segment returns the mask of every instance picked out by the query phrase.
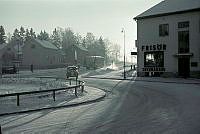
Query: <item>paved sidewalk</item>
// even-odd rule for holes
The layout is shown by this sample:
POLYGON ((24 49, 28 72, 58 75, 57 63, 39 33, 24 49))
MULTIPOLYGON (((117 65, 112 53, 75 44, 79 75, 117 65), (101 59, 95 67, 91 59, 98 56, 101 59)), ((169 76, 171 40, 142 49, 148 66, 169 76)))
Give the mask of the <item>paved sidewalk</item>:
POLYGON ((11 105, 2 105, 0 104, 1 109, 0 110, 0 116, 12 114, 23 113, 27 112, 36 111, 47 109, 53 109, 57 108, 66 107, 76 106, 81 104, 85 104, 97 101, 105 97, 105 92, 99 89, 91 87, 85 86, 84 93, 81 95, 77 97, 74 96, 70 101, 62 96, 57 95, 56 101, 53 101, 52 97, 44 98, 43 98, 40 100, 39 98, 36 100, 39 100, 39 105, 30 104, 26 103, 27 104, 21 104, 20 106, 16 106, 16 100, 12 101, 13 102, 9 104, 11 105), (45 99, 45 103, 43 102, 45 99))
MULTIPOLYGON (((131 79, 136 81, 140 81, 155 82, 170 83, 186 84, 200 84, 200 79, 194 78, 177 78, 169 77, 171 78, 157 77, 139 77, 135 76, 137 75, 137 73, 135 70, 133 71, 128 72, 132 75, 132 78, 131 79)), ((130 80, 130 76, 128 79, 130 80)))
POLYGON ((200 79, 190 78, 185 79, 183 78, 170 78, 156 77, 135 77, 134 80, 136 81, 140 81, 155 82, 159 82, 168 83, 172 83, 187 84, 200 84, 200 79))

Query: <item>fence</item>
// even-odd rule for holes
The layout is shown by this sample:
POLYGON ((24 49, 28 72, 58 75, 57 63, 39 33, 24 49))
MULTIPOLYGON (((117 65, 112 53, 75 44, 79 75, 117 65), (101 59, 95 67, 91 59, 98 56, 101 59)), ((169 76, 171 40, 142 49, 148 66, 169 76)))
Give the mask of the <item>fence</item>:
MULTIPOLYGON (((77 95, 77 88, 81 88, 82 93, 84 90, 84 81, 82 81, 76 80, 75 83, 76 81, 76 85, 74 86, 60 88, 54 89, 43 90, 37 91, 21 92, 17 93, 5 94, 1 94, 0 97, 5 97, 16 96, 17 104, 18 107, 20 104, 20 96, 25 95, 36 94, 48 92, 52 92, 53 99, 55 102, 55 100, 56 91, 67 90, 65 89, 70 89, 74 88, 75 92, 74 91, 76 97, 77 95)), ((44 78, 55 78, 56 80, 60 78, 50 77, 37 77, 41 79, 44 78)), ((69 80, 69 84, 71 85, 73 80, 71 79, 66 79, 69 80)))

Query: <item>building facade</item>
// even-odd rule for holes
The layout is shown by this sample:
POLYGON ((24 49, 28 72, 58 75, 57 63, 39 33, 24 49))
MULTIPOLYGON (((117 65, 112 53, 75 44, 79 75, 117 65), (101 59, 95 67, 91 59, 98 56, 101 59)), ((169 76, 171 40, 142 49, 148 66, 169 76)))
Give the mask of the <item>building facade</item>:
POLYGON ((85 48, 80 45, 82 44, 77 45, 79 44, 73 44, 75 45, 68 46, 66 50, 65 49, 66 55, 66 64, 69 65, 73 65, 86 66, 86 58, 88 55, 88 50, 85 48))
POLYGON ((0 44, 0 66, 13 66, 14 64, 14 62, 13 62, 16 58, 16 53, 15 49, 10 45, 5 43, 4 44, 0 44))
POLYGON ((177 77, 200 77, 200 0, 165 0, 141 14, 134 18, 137 22, 137 39, 136 43, 137 51, 137 62, 138 66, 137 70, 138 76, 154 76, 177 77))
POLYGON ((31 65, 35 66, 33 67, 38 69, 47 68, 53 68, 60 67, 64 66, 65 62, 65 56, 63 52, 58 48, 54 45, 48 41, 35 39, 34 39, 27 41, 23 47, 22 46, 22 51, 23 55, 21 67, 27 67, 31 65))

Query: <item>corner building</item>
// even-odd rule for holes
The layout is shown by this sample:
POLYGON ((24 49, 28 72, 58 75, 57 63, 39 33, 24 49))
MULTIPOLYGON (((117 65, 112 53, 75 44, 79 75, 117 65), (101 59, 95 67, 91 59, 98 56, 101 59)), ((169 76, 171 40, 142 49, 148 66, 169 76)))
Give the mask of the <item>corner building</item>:
POLYGON ((137 23, 137 38, 136 42, 137 52, 137 76, 151 76, 174 77, 200 77, 200 0, 166 0, 163 1, 134 18, 137 23))

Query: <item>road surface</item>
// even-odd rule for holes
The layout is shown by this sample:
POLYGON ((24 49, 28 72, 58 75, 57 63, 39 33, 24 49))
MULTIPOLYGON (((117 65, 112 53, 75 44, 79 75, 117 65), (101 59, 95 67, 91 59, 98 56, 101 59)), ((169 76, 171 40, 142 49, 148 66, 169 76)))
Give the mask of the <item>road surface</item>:
POLYGON ((102 72, 103 75, 97 75, 96 78, 83 78, 89 86, 93 86, 101 89, 105 91, 107 95, 103 100, 93 103, 82 105, 75 107, 65 108, 53 110, 45 110, 37 112, 6 116, 0 117, 0 123, 2 127, 3 134, 13 133, 14 134, 22 133, 53 134, 72 134, 77 133, 94 134, 98 133, 107 134, 180 134, 200 134, 200 86, 193 84, 185 84, 165 83, 149 82, 129 80, 97 79, 103 77, 118 77, 121 75, 121 71, 108 71, 105 73, 102 72))

